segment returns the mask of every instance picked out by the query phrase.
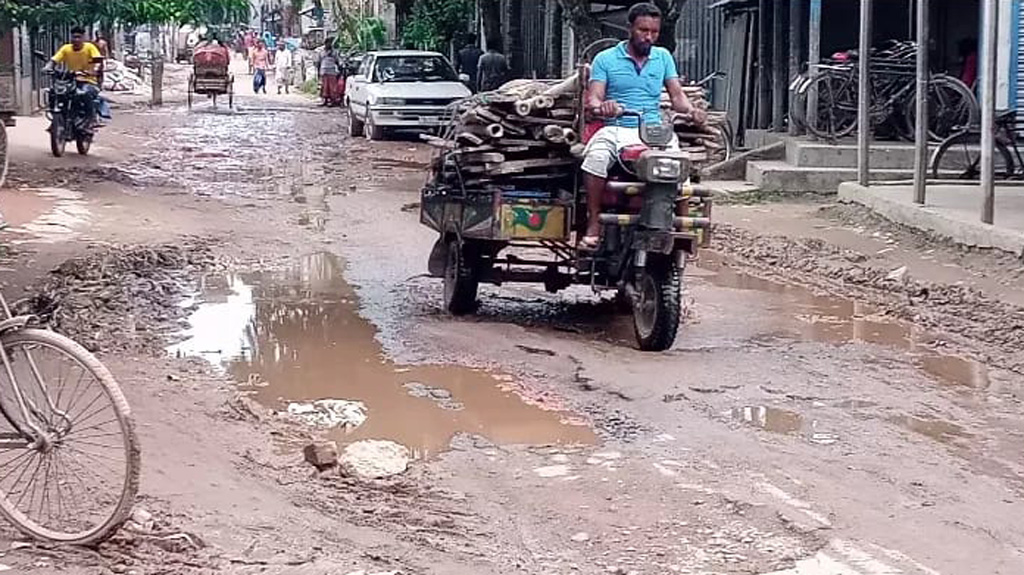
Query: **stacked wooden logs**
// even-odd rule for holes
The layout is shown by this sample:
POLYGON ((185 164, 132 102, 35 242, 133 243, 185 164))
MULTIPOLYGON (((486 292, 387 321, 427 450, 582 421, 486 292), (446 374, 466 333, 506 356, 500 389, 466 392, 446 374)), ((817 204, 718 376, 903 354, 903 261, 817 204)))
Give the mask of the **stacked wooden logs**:
MULTIPOLYGON (((680 143, 681 148, 688 153, 692 162, 699 163, 712 161, 721 154, 725 153, 724 143, 720 131, 726 122, 726 116, 724 112, 712 111, 708 115, 708 121, 706 126, 700 127, 695 126, 689 117, 676 113, 668 112, 668 116, 671 120, 680 143)), ((706 96, 706 91, 700 86, 682 86, 690 101, 697 107, 706 111, 711 107, 706 96)), ((661 104, 662 110, 671 110, 671 103, 667 92, 662 94, 661 104)))
POLYGON ((456 111, 446 137, 421 136, 427 143, 442 150, 434 169, 450 173, 455 165, 465 185, 511 184, 565 177, 571 174, 570 166, 577 160, 572 156, 573 146, 579 143, 579 135, 575 129, 577 80, 575 76, 560 81, 514 80, 493 91, 465 100, 456 111))

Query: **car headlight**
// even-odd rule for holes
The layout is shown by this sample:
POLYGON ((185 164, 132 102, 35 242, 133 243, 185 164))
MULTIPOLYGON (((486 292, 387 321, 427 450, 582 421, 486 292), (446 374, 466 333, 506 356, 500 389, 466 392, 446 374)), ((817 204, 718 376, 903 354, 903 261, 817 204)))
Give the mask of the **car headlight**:
POLYGON ((406 104, 405 100, 401 98, 381 98, 376 101, 377 105, 388 106, 401 106, 406 104))

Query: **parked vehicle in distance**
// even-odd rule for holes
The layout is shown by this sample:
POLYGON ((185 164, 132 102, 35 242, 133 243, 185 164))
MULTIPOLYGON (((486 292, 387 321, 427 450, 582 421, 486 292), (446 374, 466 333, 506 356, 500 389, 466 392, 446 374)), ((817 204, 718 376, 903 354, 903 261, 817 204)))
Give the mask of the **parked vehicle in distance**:
POLYGON ((439 52, 386 50, 366 53, 356 74, 347 80, 345 100, 349 115, 351 135, 363 135, 372 140, 382 139, 388 130, 404 129, 413 130, 434 130, 447 122, 448 106, 455 101, 471 96, 471 92, 446 58, 439 52))

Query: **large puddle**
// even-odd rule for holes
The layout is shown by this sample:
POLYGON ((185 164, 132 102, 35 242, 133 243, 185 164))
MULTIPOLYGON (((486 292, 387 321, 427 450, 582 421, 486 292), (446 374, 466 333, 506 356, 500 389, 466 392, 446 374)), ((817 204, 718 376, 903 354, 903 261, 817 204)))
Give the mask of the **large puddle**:
POLYGON ((328 253, 304 258, 302 264, 285 274, 209 276, 200 287, 186 340, 169 348, 173 354, 201 356, 224 368, 261 403, 278 411, 286 411, 289 404, 336 398, 365 404, 366 421, 353 429, 335 428, 327 433, 341 442, 369 439, 389 439, 405 445, 420 459, 445 450, 456 432, 476 433, 498 444, 595 443, 596 438, 591 430, 569 414, 542 409, 507 388, 511 378, 457 366, 407 366, 384 359, 373 325, 358 315, 358 297, 342 276, 342 264, 328 253))
POLYGON ((861 302, 844 298, 816 294, 804 287, 767 280, 740 272, 724 264, 721 258, 704 251, 699 268, 713 273, 702 275, 707 281, 716 286, 775 294, 777 299, 771 311, 782 317, 785 335, 808 341, 839 343, 861 342, 894 348, 908 353, 914 366, 926 373, 941 384, 981 389, 989 386, 988 371, 984 364, 961 357, 939 353, 933 345, 939 338, 910 324, 882 316, 875 308, 861 302))

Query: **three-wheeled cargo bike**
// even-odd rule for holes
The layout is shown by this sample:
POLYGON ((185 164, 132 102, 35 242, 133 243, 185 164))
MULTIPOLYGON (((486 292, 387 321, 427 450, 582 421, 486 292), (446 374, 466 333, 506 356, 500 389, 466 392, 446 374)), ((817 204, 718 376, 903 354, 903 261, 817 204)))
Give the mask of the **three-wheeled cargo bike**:
MULTIPOLYGON (((697 184, 687 155, 674 149, 672 125, 645 123, 640 112, 626 111, 637 117, 642 144, 621 151, 601 199, 601 238, 596 248, 585 248, 579 243, 586 227, 587 209, 581 169, 582 153, 578 146, 574 160, 561 172, 509 180, 510 184, 474 186, 456 151, 442 152, 432 165, 433 176, 421 192, 420 222, 439 233, 429 258, 431 276, 443 278, 444 305, 451 314, 467 314, 475 310, 479 284, 541 283, 551 294, 573 285, 589 286, 594 292, 616 291, 631 310, 637 344, 644 351, 664 351, 673 345, 682 317, 682 285, 685 266, 710 239, 711 191, 697 184)), ((578 134, 594 131, 583 105, 589 66, 581 64, 576 99, 578 134)))

